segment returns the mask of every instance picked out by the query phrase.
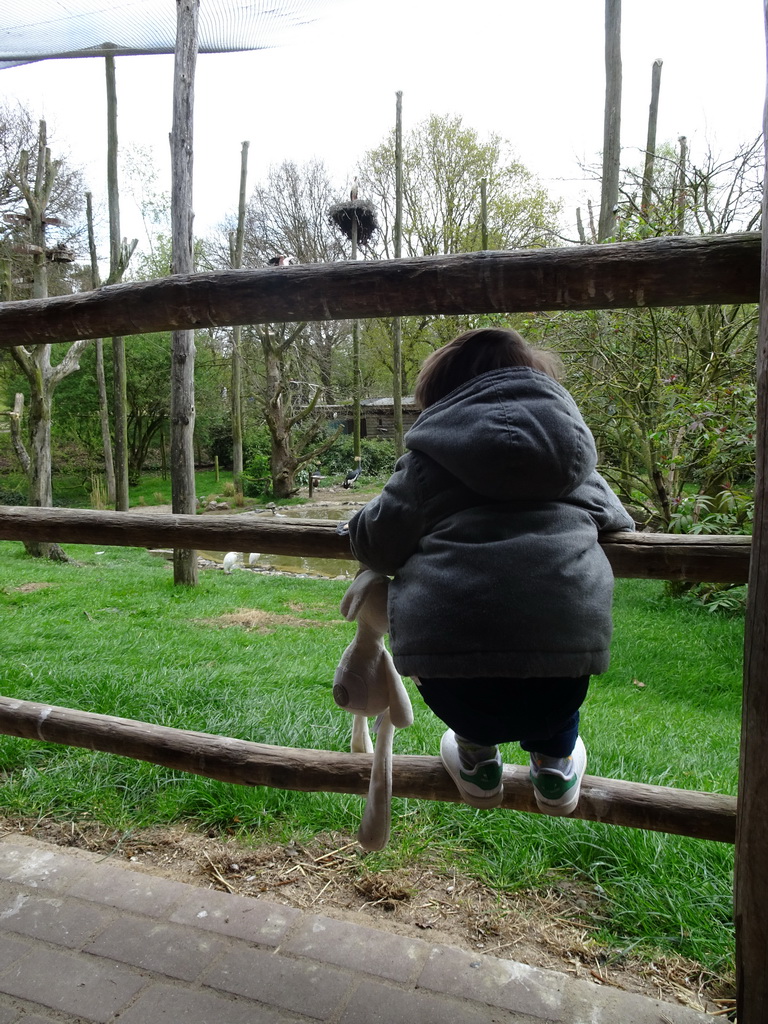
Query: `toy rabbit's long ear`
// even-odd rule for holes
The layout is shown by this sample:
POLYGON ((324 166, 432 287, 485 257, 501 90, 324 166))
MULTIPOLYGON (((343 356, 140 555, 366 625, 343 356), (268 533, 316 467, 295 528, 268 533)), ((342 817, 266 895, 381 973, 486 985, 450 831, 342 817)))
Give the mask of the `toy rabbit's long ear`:
POLYGON ((386 710, 381 717, 372 763, 368 795, 365 809, 358 832, 358 841, 363 849, 368 851, 384 849, 389 839, 391 822, 392 770, 392 748, 394 729, 388 712, 386 710))

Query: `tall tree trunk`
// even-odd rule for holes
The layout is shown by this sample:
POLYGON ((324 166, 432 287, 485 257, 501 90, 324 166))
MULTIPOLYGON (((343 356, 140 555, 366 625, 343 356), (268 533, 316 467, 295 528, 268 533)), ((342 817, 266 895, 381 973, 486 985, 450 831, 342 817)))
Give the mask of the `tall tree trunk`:
MULTIPOLYGON (((114 505, 116 496, 116 486, 109 417, 109 411, 104 366, 103 349, 103 339, 96 339, 96 374, 102 442, 108 503, 114 505)), ((91 268, 91 286, 94 290, 100 286, 100 280, 93 224, 92 201, 92 193, 86 192, 86 201, 87 225, 91 268)))
MULTIPOLYGON (((241 327, 238 325, 233 328, 233 345, 231 363, 231 395, 233 458, 233 474, 236 497, 243 498, 243 441, 241 367, 241 327)), ((237 228, 232 256, 232 267, 239 270, 242 266, 246 204, 246 188, 248 153, 249 143, 245 140, 242 144, 237 228)))
MULTIPOLYGON (((395 451, 398 458, 404 453, 404 439, 402 405, 402 322, 400 317, 395 317, 393 325, 393 406, 395 451)), ((397 91, 396 96, 395 167, 395 206, 394 251, 396 260, 401 258, 402 250, 403 182, 402 117, 402 91, 397 91)))
POLYGON ((621 0, 605 0, 605 55, 606 83, 601 203, 598 231, 598 242, 614 237, 616 209, 618 203, 618 192, 620 161, 620 135, 622 79, 621 48, 621 0))
POLYGON ((99 406, 99 413, 105 469, 105 475, 108 503, 114 505, 116 501, 116 483, 110 426, 108 400, 104 362, 103 339, 96 339, 96 345, 95 364, 99 406))
MULTIPOLYGON (((119 196, 117 163, 118 151, 116 82, 114 56, 106 56, 105 61, 107 92, 108 144, 107 149, 108 199, 109 214, 110 262, 109 284, 117 283, 121 280, 130 255, 122 242, 120 230, 119 196)), ((114 397, 114 420, 115 510, 127 511, 129 507, 129 485, 127 432, 126 365, 124 341, 123 337, 113 337, 112 342, 114 397)))
MULTIPOLYGON (((172 273, 188 274, 194 271, 192 190, 194 81, 197 53, 197 28, 200 0, 177 0, 177 28, 174 82, 173 123, 171 139, 172 161, 172 273)), ((183 330, 172 333, 171 410, 171 465, 172 507, 174 513, 193 514, 196 506, 194 451, 195 406, 194 401, 194 369, 195 357, 194 330, 183 330)), ((174 584, 196 585, 198 581, 197 555, 194 550, 174 549, 174 584)))
MULTIPOLYGON (((352 324, 352 365, 353 387, 353 451, 356 468, 360 468, 361 462, 361 389, 360 356, 360 329, 359 320, 355 319, 352 324)), ((355 214, 352 218, 351 249, 352 260, 356 262, 358 251, 358 223, 357 218, 355 214)))
POLYGON ((659 101, 661 73, 663 61, 656 59, 652 67, 652 87, 650 104, 642 191, 641 204, 641 218, 643 222, 642 228, 644 236, 652 234, 652 230, 648 222, 652 198, 656 142, 656 137, 659 101))
MULTIPOLYGON (((768 759, 765 754, 768 741, 768 688, 764 682, 768 661, 768 501, 768 240, 764 234, 762 246, 760 322, 757 352, 757 407, 755 509, 745 634, 744 676, 735 857, 735 916, 737 1013, 740 1024, 761 1024, 768 1019, 768 886, 765 869, 765 851, 768 844, 768 759)), ((764 222, 768 211, 768 176, 764 175, 763 216, 764 222)), ((768 95, 764 109, 764 139, 768 139, 768 95)), ((768 45, 768 6, 764 4, 764 29, 768 45)), ((768 151, 763 169, 768 173, 768 151)))
POLYGON ((680 146, 678 166, 676 175, 675 202, 675 230, 677 234, 683 234, 685 229, 685 215, 687 202, 686 187, 687 161, 687 140, 685 136, 681 136, 678 140, 680 146))
POLYGON ((295 491, 295 481, 296 461, 292 454, 290 432, 283 397, 283 377, 281 363, 283 347, 274 343, 271 339, 269 329, 265 327, 261 333, 261 342, 264 355, 266 392, 267 398, 266 419, 271 438, 271 453, 270 464, 273 496, 277 498, 289 498, 295 491))

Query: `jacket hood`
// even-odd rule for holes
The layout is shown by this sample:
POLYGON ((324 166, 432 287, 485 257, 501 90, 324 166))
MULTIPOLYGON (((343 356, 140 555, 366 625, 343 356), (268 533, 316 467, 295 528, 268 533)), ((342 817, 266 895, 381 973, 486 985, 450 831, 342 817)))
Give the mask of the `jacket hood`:
POLYGON ((591 474, 597 462, 594 440, 570 394, 547 374, 525 367, 514 367, 489 372, 474 378, 423 412, 405 438, 406 447, 424 453, 478 494, 499 500, 557 500, 569 494, 591 474))

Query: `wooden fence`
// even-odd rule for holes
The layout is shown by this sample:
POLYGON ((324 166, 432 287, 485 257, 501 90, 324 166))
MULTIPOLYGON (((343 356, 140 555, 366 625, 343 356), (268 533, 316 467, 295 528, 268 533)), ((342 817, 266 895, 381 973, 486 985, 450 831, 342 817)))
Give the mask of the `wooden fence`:
MULTIPOLYGON (((323 265, 184 276, 132 285, 116 285, 86 294, 0 305, 0 347, 215 325, 436 313, 585 309, 758 301, 761 281, 761 239, 757 235, 677 238, 626 244, 352 264, 323 265)), ((765 1024, 768 1015, 768 883, 764 866, 768 841, 768 689, 764 682, 768 653, 766 566, 761 573, 765 512, 766 352, 768 329, 762 319, 759 388, 757 511, 755 539, 614 534, 603 543, 616 575, 750 583, 739 799, 587 776, 575 817, 736 843, 737 974, 740 1024, 765 1024)), ((371 756, 278 748, 0 697, 0 732, 113 752, 233 782, 294 789, 365 793, 371 756)), ((0 539, 262 551, 338 558, 350 557, 348 542, 328 523, 279 524, 249 517, 154 516, 72 510, 0 507, 0 539)), ((393 794, 446 801, 459 799, 437 757, 394 757, 393 794)), ((534 812, 536 808, 522 769, 506 768, 504 806, 534 812)))

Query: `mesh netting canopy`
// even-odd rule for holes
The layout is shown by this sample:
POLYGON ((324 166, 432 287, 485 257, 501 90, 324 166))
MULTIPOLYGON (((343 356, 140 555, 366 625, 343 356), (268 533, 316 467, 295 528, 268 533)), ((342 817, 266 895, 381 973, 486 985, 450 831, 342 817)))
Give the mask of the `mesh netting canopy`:
MULTIPOLYGON (((176 34, 176 3, 172 0, 14 0, 0 6, 0 68, 51 58, 174 53, 176 34)), ((289 30, 312 20, 335 0, 200 0, 198 31, 198 50, 203 53, 261 49, 280 45, 289 30)))

